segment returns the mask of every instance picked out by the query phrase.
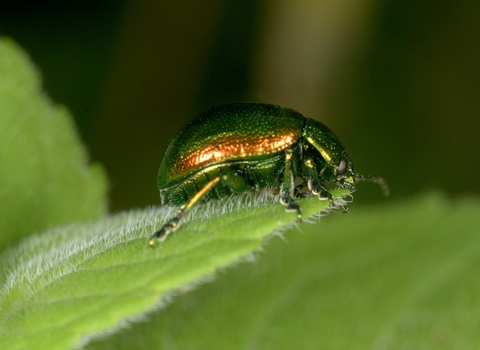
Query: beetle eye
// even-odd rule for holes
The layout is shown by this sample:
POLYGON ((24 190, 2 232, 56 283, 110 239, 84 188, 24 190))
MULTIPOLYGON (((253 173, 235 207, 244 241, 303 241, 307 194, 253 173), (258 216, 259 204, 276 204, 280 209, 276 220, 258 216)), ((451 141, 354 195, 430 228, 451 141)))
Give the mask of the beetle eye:
POLYGON ((345 172, 347 168, 347 161, 343 156, 339 161, 337 171, 338 174, 341 174, 345 172))

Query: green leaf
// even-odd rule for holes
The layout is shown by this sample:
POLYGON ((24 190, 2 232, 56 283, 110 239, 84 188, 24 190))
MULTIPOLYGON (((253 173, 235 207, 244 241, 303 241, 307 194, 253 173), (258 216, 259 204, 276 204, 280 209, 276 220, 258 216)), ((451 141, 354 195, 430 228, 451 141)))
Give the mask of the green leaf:
MULTIPOLYGON (((248 196, 233 198, 225 202, 213 201, 194 209, 180 229, 154 250, 147 246, 148 237, 159 227, 158 220, 164 222, 174 214, 173 210, 155 209, 125 213, 87 225, 74 225, 53 230, 23 241, 18 247, 10 249, 1 255, 0 286, 0 336, 3 349, 63 349, 88 340, 97 333, 115 327, 125 326, 125 319, 138 317, 147 310, 161 307, 168 299, 170 292, 181 287, 185 291, 220 268, 250 254, 261 246, 264 237, 288 224, 295 223, 296 213, 285 213, 284 207, 263 197, 248 196)), ((299 201, 305 216, 312 215, 327 208, 329 201, 320 201, 316 198, 307 198, 299 201)), ((336 195, 348 195, 348 190, 332 191, 336 195)))
POLYGON ((98 165, 89 166, 86 153, 75 131, 75 127, 69 112, 63 107, 55 106, 42 91, 39 75, 27 57, 14 42, 6 38, 0 37, 0 217, 0 249, 35 231, 41 231, 49 227, 76 221, 97 218, 106 212, 106 179, 103 169, 98 165))
POLYGON ((466 198, 453 201, 436 193, 396 203, 389 201, 380 206, 358 207, 352 204, 349 214, 327 216, 317 225, 302 224, 301 229, 285 233, 287 241, 272 239, 254 264, 243 264, 218 274, 215 281, 188 293, 177 295, 174 304, 155 312, 144 321, 92 343, 87 349, 335 349, 480 349, 480 198, 466 198))

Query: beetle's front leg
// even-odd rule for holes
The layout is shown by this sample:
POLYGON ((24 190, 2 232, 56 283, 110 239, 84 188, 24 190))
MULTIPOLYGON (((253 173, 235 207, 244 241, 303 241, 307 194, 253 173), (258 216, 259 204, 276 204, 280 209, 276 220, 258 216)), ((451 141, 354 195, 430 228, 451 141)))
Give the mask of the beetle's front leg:
POLYGON ((284 177, 281 192, 281 196, 280 201, 282 205, 286 206, 286 211, 297 211, 297 220, 301 222, 302 216, 301 209, 299 205, 294 201, 293 197, 295 188, 294 183, 295 177, 293 173, 292 158, 293 152, 290 148, 285 151, 285 158, 284 177))
POLYGON ((312 159, 304 159, 303 165, 305 166, 305 173, 308 174, 307 179, 307 185, 308 189, 312 194, 317 195, 319 199, 324 200, 322 199, 328 199, 331 207, 334 203, 332 194, 328 192, 328 191, 324 184, 319 180, 319 175, 321 178, 325 168, 317 175, 317 170, 315 164, 312 159))
POLYGON ((310 178, 307 183, 309 190, 315 195, 317 195, 320 200, 324 200, 325 199, 329 200, 331 206, 332 204, 333 206, 333 196, 322 183, 318 183, 315 185, 313 185, 313 182, 311 178, 310 178))

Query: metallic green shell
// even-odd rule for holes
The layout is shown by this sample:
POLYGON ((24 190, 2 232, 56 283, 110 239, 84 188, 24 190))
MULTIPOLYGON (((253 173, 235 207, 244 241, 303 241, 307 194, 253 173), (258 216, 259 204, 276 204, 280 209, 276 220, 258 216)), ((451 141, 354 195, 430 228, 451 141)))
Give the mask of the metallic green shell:
POLYGON ((243 160, 251 161, 271 158, 273 154, 278 154, 296 143, 302 136, 306 118, 299 113, 291 109, 269 104, 251 103, 236 103, 213 108, 197 117, 176 136, 169 146, 162 160, 158 173, 157 184, 159 189, 163 190, 180 183, 206 168, 218 164, 224 164, 243 160))

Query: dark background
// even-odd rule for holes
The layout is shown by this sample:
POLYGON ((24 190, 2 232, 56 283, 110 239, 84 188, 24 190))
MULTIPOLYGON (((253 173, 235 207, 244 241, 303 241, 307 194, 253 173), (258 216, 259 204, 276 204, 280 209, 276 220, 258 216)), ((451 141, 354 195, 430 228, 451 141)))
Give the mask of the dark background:
MULTIPOLYGON (((161 157, 172 137, 196 114, 214 105, 235 101, 260 101, 286 105, 323 122, 333 129, 347 147, 357 169, 360 173, 380 175, 388 180, 392 191, 391 200, 431 189, 441 189, 453 196, 480 192, 479 138, 480 134, 480 6, 477 0, 449 1, 383 0, 352 6, 352 2, 320 1, 213 0, 145 1, 111 0, 97 1, 87 0, 51 1, 0 1, 0 34, 11 37, 22 45, 42 72, 46 90, 55 102, 67 105, 74 115, 81 137, 88 147, 92 160, 105 164, 111 183, 110 207, 113 211, 159 204, 155 178, 161 157)), ((383 200, 379 189, 374 185, 361 184, 356 194, 358 202, 383 200)))

